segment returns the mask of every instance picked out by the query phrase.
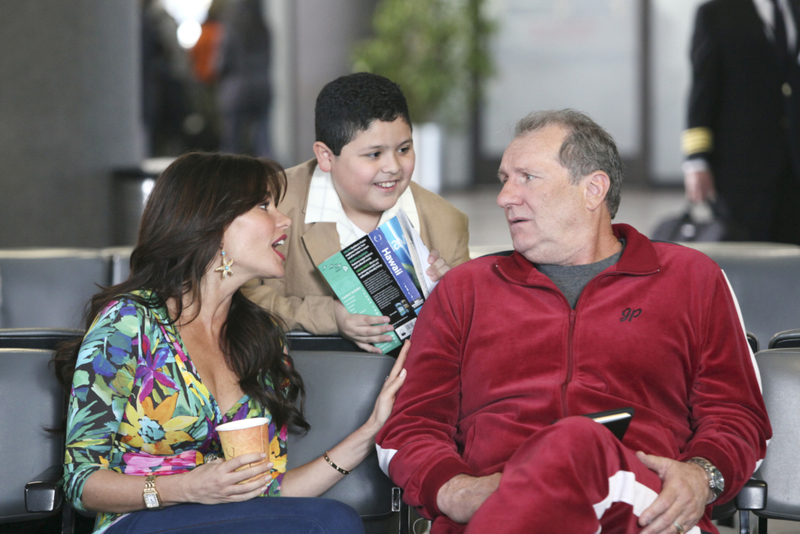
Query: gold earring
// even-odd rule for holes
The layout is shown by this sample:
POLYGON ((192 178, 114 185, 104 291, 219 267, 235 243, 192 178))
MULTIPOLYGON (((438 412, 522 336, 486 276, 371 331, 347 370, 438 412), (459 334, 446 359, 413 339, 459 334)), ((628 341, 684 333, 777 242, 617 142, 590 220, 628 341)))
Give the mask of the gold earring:
POLYGON ((233 272, 230 268, 233 263, 233 260, 226 260, 226 254, 223 249, 221 252, 222 265, 214 270, 221 273, 222 280, 229 276, 233 276, 233 272))

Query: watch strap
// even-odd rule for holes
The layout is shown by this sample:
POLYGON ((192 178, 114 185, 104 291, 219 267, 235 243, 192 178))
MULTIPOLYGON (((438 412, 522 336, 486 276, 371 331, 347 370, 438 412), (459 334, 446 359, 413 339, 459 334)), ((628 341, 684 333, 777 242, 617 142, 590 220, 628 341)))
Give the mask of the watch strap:
POLYGON ((162 503, 155 484, 156 475, 147 475, 145 478, 145 483, 143 493, 143 497, 145 505, 148 510, 162 509, 162 503))
POLYGON ((708 478, 708 484, 713 496, 711 500, 706 504, 711 504, 721 495, 724 490, 724 479, 720 471, 709 461, 701 457, 694 457, 686 461, 688 462, 696 464, 705 470, 708 478))

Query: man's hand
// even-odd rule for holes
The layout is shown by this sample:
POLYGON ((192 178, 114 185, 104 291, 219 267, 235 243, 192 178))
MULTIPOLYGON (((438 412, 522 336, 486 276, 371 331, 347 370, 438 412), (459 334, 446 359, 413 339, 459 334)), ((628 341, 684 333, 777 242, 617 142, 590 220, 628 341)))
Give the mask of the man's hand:
POLYGON ((639 525, 646 528, 640 534, 676 534, 677 529, 675 523, 679 524, 687 533, 701 519, 706 506, 712 495, 705 470, 696 464, 676 461, 668 458, 650 455, 640 451, 635 454, 645 466, 657 473, 663 483, 661 492, 653 504, 644 511, 639 518, 639 525))
POLYGON ((684 173, 684 177, 685 193, 688 200, 693 203, 699 203, 708 200, 712 200, 716 197, 716 193, 713 175, 710 170, 688 172, 684 173))
POLYGON ((385 334, 393 329, 388 323, 391 318, 357 314, 350 314, 339 300, 334 300, 334 307, 335 318, 338 329, 342 336, 355 342, 357 346, 368 352, 379 354, 383 352, 371 343, 389 342, 393 339, 385 334))
POLYGON ((443 485, 438 491, 436 504, 440 511, 454 521, 464 524, 468 523, 474 514, 483 503, 498 487, 503 473, 495 473, 489 476, 475 477, 463 474, 455 476, 443 485))
POLYGON ((426 271, 427 275, 435 282, 441 279, 447 271, 451 269, 444 259, 439 256, 439 252, 435 249, 431 250, 431 251, 427 261, 430 265, 426 271))

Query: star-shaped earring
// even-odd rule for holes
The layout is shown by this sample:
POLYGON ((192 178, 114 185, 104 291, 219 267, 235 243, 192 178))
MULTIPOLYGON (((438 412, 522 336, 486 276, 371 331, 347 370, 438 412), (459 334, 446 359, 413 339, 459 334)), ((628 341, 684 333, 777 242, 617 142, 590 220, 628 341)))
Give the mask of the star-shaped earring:
POLYGON ((222 280, 225 280, 226 277, 233 276, 233 272, 230 268, 233 263, 233 260, 226 260, 226 255, 225 250, 221 251, 222 259, 222 265, 214 270, 221 273, 222 280))

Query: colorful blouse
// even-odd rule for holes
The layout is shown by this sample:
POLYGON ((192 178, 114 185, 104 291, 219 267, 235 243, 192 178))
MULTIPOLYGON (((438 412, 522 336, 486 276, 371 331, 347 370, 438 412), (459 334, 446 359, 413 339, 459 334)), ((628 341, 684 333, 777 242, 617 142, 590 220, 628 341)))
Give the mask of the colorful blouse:
MULTIPOLYGON (((265 494, 271 496, 279 495, 286 464, 286 425, 277 430, 266 409, 246 395, 222 415, 216 401, 201 381, 176 329, 165 321, 169 318, 166 308, 148 308, 123 295, 109 304, 98 316, 86 334, 79 352, 68 405, 65 465, 63 484, 67 498, 77 509, 84 510, 81 498, 85 480, 98 469, 109 469, 123 474, 143 476, 152 473, 167 475, 185 472, 201 464, 209 453, 222 454, 216 426, 224 422, 254 417, 269 417, 270 459, 273 463, 272 482, 265 494)), ((125 514, 98 513, 94 532, 102 532, 125 514)), ((143 298, 152 298, 151 292, 134 292, 143 298)))

